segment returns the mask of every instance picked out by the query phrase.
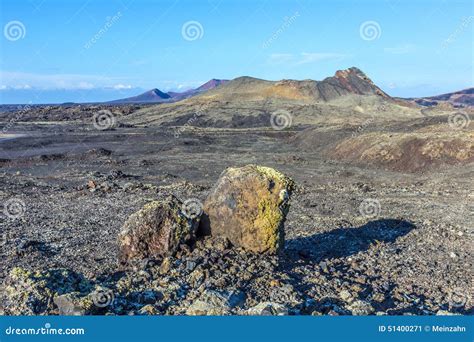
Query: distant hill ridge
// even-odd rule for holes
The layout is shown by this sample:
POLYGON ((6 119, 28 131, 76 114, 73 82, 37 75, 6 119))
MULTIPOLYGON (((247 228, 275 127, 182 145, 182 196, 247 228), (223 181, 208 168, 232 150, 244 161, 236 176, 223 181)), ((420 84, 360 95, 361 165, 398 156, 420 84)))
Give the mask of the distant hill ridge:
POLYGON ((137 96, 116 100, 110 103, 171 103, 192 98, 199 100, 208 100, 229 102, 238 101, 265 101, 275 99, 286 101, 298 101, 304 103, 322 103, 344 98, 348 95, 373 95, 381 99, 399 103, 405 106, 414 105, 431 106, 446 102, 454 105, 469 106, 474 105, 474 87, 456 92, 429 97, 405 99, 391 97, 380 88, 362 71, 356 67, 351 68, 336 71, 334 75, 319 81, 310 79, 302 80, 285 79, 277 81, 271 81, 247 76, 243 76, 230 80, 212 79, 196 88, 181 92, 163 92, 155 88, 137 96))
POLYGON ((415 99, 415 102, 421 105, 426 106, 435 106, 444 102, 449 103, 456 107, 474 106, 474 88, 469 88, 462 90, 458 91, 429 97, 419 98, 415 99))
POLYGON ((197 88, 188 90, 183 92, 168 92, 166 93, 156 88, 150 90, 137 96, 111 101, 111 103, 153 103, 168 102, 172 102, 180 100, 196 95, 200 93, 214 88, 229 81, 228 80, 212 79, 197 88))
POLYGON ((153 89, 137 96, 111 101, 114 103, 147 103, 174 102, 199 95, 206 96, 221 96, 225 97, 230 96, 246 96, 250 98, 255 98, 278 97, 289 99, 302 100, 316 100, 327 101, 342 96, 350 94, 369 95, 373 94, 383 96, 388 98, 389 96, 378 87, 359 69, 355 67, 337 71, 334 76, 325 79, 321 81, 309 80, 292 80, 270 81, 247 76, 238 77, 232 80, 212 79, 197 88, 188 90, 184 92, 163 92, 158 89, 153 89))
POLYGON ((344 70, 338 70, 334 76, 326 78, 322 81, 308 80, 292 80, 288 79, 277 81, 270 81, 247 76, 238 77, 218 87, 213 88, 208 91, 201 94, 197 97, 211 97, 217 100, 218 98, 230 100, 237 98, 245 98, 251 100, 255 100, 269 98, 277 98, 291 100, 321 101, 325 102, 342 96, 351 94, 358 95, 378 95, 382 97, 391 98, 387 94, 378 87, 359 69, 354 67, 344 70))

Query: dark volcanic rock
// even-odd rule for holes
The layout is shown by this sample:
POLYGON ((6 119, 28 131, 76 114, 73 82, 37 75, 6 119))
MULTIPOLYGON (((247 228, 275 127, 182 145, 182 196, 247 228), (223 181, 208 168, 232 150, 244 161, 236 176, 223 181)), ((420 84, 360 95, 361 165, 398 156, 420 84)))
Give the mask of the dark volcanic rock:
POLYGON ((474 106, 474 88, 469 88, 460 91, 429 97, 425 99, 420 99, 418 100, 432 101, 436 104, 438 100, 439 101, 446 101, 455 105, 474 106))
MULTIPOLYGON (((328 85, 334 88, 332 90, 338 92, 336 97, 346 93, 359 94, 359 95, 366 94, 373 94, 383 96, 388 98, 389 96, 376 86, 368 76, 359 69, 355 67, 344 70, 338 70, 333 77, 328 78, 319 83, 322 85, 328 85)), ((326 94, 322 93, 323 97, 327 99, 328 98, 333 97, 332 94, 326 94)))
MULTIPOLYGON (((92 288, 92 283, 81 275, 66 269, 60 269, 41 272, 33 272, 17 267, 12 269, 6 281, 5 288, 5 298, 1 298, 6 314, 11 315, 34 315, 52 313, 55 309, 54 298, 70 292, 85 293, 89 292, 92 288)), ((69 305, 63 314, 73 314, 72 306, 69 305)), ((86 312, 81 310, 76 314, 82 314, 86 312)))
POLYGON ((240 168, 229 168, 221 175, 217 183, 206 200, 204 206, 204 213, 201 228, 202 234, 210 234, 215 237, 220 236, 228 238, 234 246, 238 246, 253 252, 276 252, 283 246, 284 236, 283 226, 289 207, 289 200, 294 184, 292 180, 279 172, 271 168, 253 165, 248 165, 240 168))
POLYGON ((120 253, 119 258, 121 262, 125 262, 135 259, 155 258, 161 256, 172 254, 177 251, 179 245, 192 239, 199 224, 199 217, 187 217, 182 207, 183 205, 178 199, 172 196, 165 200, 152 202, 146 205, 140 210, 131 216, 124 225, 119 236, 120 253))
POLYGON ((72 292, 74 293, 70 293, 58 296, 53 299, 54 303, 57 307, 60 315, 79 316, 94 313, 95 306, 93 300, 88 297, 90 296, 84 296, 77 292, 72 292))
POLYGON ((241 292, 236 293, 224 291, 220 292, 211 290, 207 290, 203 292, 199 298, 193 302, 191 306, 187 309, 186 314, 189 315, 223 315, 230 314, 230 309, 235 306, 243 304, 245 300, 245 295, 241 292))

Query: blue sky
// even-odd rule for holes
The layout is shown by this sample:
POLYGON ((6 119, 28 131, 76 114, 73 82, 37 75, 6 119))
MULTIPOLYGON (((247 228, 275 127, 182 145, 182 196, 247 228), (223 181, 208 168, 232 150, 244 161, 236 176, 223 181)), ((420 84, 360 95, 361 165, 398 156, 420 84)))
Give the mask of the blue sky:
POLYGON ((376 83, 393 96, 426 96, 472 87, 474 82, 473 62, 474 14, 472 1, 406 0, 352 1, 277 1, 172 0, 166 1, 116 0, 1 0, 0 17, 2 28, 0 70, 0 103, 35 103, 104 101, 137 94, 144 90, 157 87, 165 91, 195 87, 212 78, 230 79, 244 75, 273 80, 284 79, 320 79, 333 75, 336 70, 357 65, 376 83))

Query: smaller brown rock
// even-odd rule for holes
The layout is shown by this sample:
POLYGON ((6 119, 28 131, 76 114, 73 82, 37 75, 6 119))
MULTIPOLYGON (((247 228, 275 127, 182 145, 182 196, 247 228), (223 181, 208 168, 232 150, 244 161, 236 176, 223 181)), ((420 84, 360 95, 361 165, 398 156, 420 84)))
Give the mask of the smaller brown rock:
POLYGON ((199 217, 189 217, 183 211, 183 204, 176 197, 172 196, 164 200, 154 201, 144 206, 141 210, 130 216, 124 225, 118 239, 120 248, 119 257, 120 262, 125 263, 132 260, 141 260, 147 258, 151 259, 174 254, 178 249, 181 244, 185 243, 194 238, 199 222, 199 217))
POLYGON ((159 269, 159 273, 163 275, 168 273, 170 271, 171 267, 171 259, 168 257, 166 257, 161 264, 159 269))
POLYGON ((89 180, 87 186, 88 189, 95 189, 97 186, 96 182, 92 180, 89 180))

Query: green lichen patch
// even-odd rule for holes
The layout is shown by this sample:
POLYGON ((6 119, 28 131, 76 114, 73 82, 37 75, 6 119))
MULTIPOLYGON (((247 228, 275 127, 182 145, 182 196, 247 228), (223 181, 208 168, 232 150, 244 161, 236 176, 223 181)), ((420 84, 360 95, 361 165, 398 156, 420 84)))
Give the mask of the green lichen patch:
POLYGON ((56 297, 71 292, 76 292, 87 293, 92 287, 92 283, 81 275, 69 270, 63 269, 59 269, 44 271, 31 271, 18 267, 14 267, 10 272, 6 280, 5 289, 5 302, 15 304, 11 306, 7 305, 5 309, 7 314, 14 315, 20 314, 29 315, 43 314, 53 312, 56 310, 53 300, 56 297))

